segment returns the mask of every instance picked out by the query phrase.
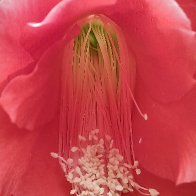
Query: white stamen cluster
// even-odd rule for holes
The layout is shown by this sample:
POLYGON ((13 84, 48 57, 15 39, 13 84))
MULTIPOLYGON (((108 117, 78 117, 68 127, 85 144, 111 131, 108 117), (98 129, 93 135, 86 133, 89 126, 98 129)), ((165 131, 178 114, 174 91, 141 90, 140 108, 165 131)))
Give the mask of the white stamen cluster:
POLYGON ((90 132, 88 139, 83 136, 79 135, 80 147, 72 147, 71 151, 74 156, 66 160, 62 157, 55 153, 51 153, 52 157, 59 158, 62 168, 66 174, 67 180, 74 186, 70 192, 71 195, 84 196, 101 196, 105 195, 112 196, 120 196, 122 193, 133 192, 135 188, 138 192, 147 191, 146 195, 156 196, 160 194, 154 189, 147 189, 141 186, 134 181, 133 174, 134 170, 138 176, 142 171, 138 168, 138 161, 135 161, 133 165, 129 164, 124 161, 124 157, 120 153, 118 149, 113 147, 113 141, 110 136, 106 135, 105 139, 98 137, 99 130, 95 129, 90 132))

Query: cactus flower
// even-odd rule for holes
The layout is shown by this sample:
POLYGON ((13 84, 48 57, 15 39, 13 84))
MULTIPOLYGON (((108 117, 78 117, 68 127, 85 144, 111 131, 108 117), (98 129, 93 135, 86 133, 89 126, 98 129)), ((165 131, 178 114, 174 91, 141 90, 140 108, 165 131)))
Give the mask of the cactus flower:
POLYGON ((42 2, 25 0, 1 0, 0 5, 0 138, 0 196, 45 196, 82 195, 91 196, 148 195, 152 196, 163 195, 195 195, 196 167, 196 125, 195 121, 196 111, 196 57, 195 10, 196 2, 192 1, 156 0, 107 0, 92 1, 86 0, 43 0, 42 2))

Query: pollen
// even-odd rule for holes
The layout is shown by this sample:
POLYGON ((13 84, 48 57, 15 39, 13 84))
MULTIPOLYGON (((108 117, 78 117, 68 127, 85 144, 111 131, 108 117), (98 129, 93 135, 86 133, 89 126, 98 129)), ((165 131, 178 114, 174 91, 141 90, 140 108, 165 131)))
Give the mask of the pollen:
MULTIPOLYGON (((141 171, 138 167, 138 161, 134 161, 134 165, 124 162, 124 160, 118 149, 109 147, 111 142, 102 143, 103 139, 99 137, 101 136, 97 134, 98 140, 93 140, 93 144, 89 145, 90 141, 87 140, 80 148, 79 146, 77 151, 74 151, 74 155, 69 159, 64 161, 66 164, 66 168, 69 169, 69 172, 65 174, 68 181, 73 184, 73 188, 70 192, 71 196, 75 194, 81 196, 85 195, 89 196, 90 195, 94 196, 113 195, 119 196, 123 193, 132 192, 134 189, 144 195, 155 196, 159 195, 158 191, 154 189, 148 189, 138 184, 134 179, 133 174, 135 170, 137 175, 140 175, 141 171), (76 166, 69 164, 71 159, 72 161, 75 157, 79 157, 75 162, 76 166)), ((51 153, 52 157, 56 158, 58 157, 61 161, 64 158, 55 153, 51 153)), ((89 134, 95 134, 93 130, 89 134)))

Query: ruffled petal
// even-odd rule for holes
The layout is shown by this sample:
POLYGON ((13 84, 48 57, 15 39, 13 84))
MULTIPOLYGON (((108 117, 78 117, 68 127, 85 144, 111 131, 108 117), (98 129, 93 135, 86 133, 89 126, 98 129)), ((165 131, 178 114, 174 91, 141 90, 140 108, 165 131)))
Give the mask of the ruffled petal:
POLYGON ((127 1, 119 1, 118 12, 114 14, 113 18, 121 28, 122 28, 127 39, 127 42, 135 55, 137 64, 137 71, 139 79, 144 81, 145 85, 144 87, 155 100, 165 103, 179 99, 190 90, 195 83, 195 79, 192 79, 196 69, 196 60, 195 56, 196 46, 196 40, 195 33, 191 30, 190 22, 186 16, 175 1, 170 0, 164 1, 155 0, 145 1, 127 1))
POLYGON ((156 102, 150 97, 148 93, 143 90, 141 83, 137 86, 137 98, 139 105, 141 105, 148 114, 148 120, 144 121, 138 114, 136 110, 133 117, 133 123, 135 146, 136 155, 142 165, 148 170, 154 174, 173 181, 177 184, 196 181, 196 130, 196 123, 195 119, 196 113, 196 104, 195 100, 196 96, 196 86, 185 96, 177 102, 163 105, 156 102))
POLYGON ((85 1, 85 7, 82 1, 74 0, 71 1, 62 1, 54 7, 44 19, 44 20, 36 23, 35 21, 30 21, 23 30, 23 33, 21 37, 21 42, 26 50, 28 50, 31 55, 35 58, 39 58, 39 57, 45 49, 55 41, 62 38, 67 34, 74 36, 79 33, 79 26, 77 29, 77 26, 73 28, 74 23, 79 19, 84 16, 92 14, 95 12, 101 12, 101 10, 114 4, 117 0, 102 1, 104 0, 94 1, 85 1), (69 31, 71 27, 72 31, 69 31))
POLYGON ((23 48, 20 43, 21 30, 27 21, 40 21, 57 2, 60 2, 57 0, 45 0, 41 3, 37 0, 36 1, 20 0, 19 1, 13 0, 4 0, 0 2, 0 44, 1 42, 0 49, 0 66, 1 64, 0 73, 0 91, 12 77, 17 75, 26 73, 26 69, 33 60, 29 54, 23 48))
POLYGON ((64 44, 61 42, 53 45, 43 56, 38 63, 36 67, 32 73, 25 75, 21 75, 13 79, 6 87, 2 93, 0 100, 0 103, 4 109, 9 115, 11 120, 15 123, 20 127, 28 129, 32 129, 36 127, 40 126, 48 122, 53 119, 58 109, 59 100, 59 96, 60 78, 61 78, 60 71, 62 63, 63 54, 63 50, 64 44))
POLYGON ((65 39, 65 42, 67 42, 77 35, 80 31, 79 27, 77 26, 72 27, 74 28, 68 29, 64 26, 59 26, 55 24, 50 24, 44 25, 37 23, 28 23, 24 28, 20 40, 22 45, 25 49, 31 55, 34 60, 39 60, 39 59, 48 48, 57 41, 63 38, 65 39))

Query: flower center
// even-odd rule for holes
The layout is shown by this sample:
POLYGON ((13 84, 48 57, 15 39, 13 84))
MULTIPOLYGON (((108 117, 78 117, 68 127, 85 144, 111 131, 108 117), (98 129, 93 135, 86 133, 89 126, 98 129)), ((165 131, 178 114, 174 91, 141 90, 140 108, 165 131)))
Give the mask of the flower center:
POLYGON ((132 93, 135 81, 135 62, 125 43, 120 29, 108 19, 102 16, 92 16, 85 21, 81 26, 81 33, 65 47, 65 62, 62 80, 62 90, 61 119, 59 141, 59 154, 54 153, 50 154, 55 158, 58 158, 67 179, 73 185, 70 194, 93 196, 100 195, 117 196, 135 189, 140 192, 147 195, 158 195, 157 191, 153 189, 146 189, 135 182, 134 175, 142 173, 138 167, 138 163, 135 159, 132 138, 132 128, 131 119, 133 103, 134 103, 143 117, 147 120, 147 116, 142 113, 136 103, 132 93))

